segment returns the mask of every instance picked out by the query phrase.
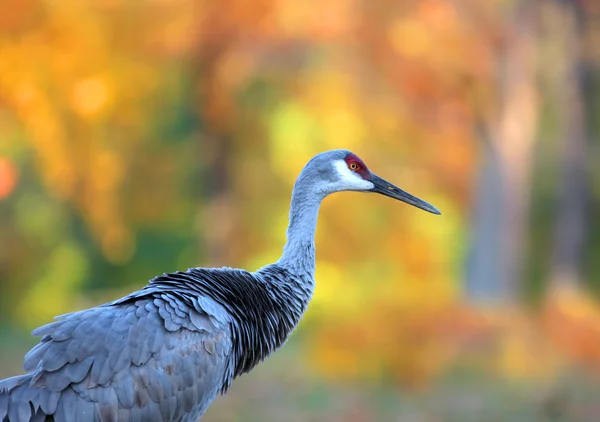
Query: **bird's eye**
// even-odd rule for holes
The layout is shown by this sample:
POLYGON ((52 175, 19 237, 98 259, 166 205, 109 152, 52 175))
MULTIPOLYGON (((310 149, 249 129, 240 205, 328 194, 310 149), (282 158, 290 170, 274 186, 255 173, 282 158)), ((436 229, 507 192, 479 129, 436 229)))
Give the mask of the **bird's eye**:
POLYGON ((354 171, 356 171, 358 168, 359 167, 357 163, 353 162, 352 161, 349 165, 349 168, 354 171))

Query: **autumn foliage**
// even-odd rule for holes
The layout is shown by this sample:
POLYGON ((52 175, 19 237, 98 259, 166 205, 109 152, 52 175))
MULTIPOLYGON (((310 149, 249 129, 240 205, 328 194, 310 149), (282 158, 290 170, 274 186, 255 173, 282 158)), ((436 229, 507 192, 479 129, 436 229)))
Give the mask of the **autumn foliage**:
POLYGON ((155 274, 195 266, 229 265, 256 268, 276 259, 284 242, 289 196, 293 181, 305 162, 317 152, 338 147, 353 150, 377 173, 443 210, 437 218, 379 197, 346 194, 328 198, 322 208, 317 237, 317 293, 300 330, 304 355, 318 374, 330 379, 392 383, 408 389, 423 389, 448 372, 465 366, 510 379, 552 380, 572 366, 600 369, 600 309, 598 304, 600 228, 589 216, 598 211, 598 157, 598 124, 588 117, 597 108, 599 72, 597 7, 593 1, 339 0, 314 3, 291 0, 228 1, 189 0, 130 2, 119 0, 66 1, 6 0, 0 18, 0 223, 1 327, 24 331, 50 320, 55 315, 103 302, 141 286, 155 274), (564 165, 588 171, 574 186, 582 189, 584 211, 566 236, 553 234, 560 209, 560 182, 574 172, 558 173, 562 157, 575 157, 564 165), (588 245, 572 260, 560 260, 558 243, 582 232, 573 243, 588 245), (481 277, 471 284, 472 263, 482 259, 490 280, 507 285, 500 295, 481 277), (555 289, 555 274, 565 269, 574 279, 567 289, 555 289), (498 253, 473 254, 481 232, 484 246, 498 243, 498 253), (591 88, 582 90, 576 75, 588 75, 591 88), (487 211, 499 211, 500 219, 486 220, 487 211), (496 257, 507 274, 492 270, 496 257), (563 107, 562 97, 580 107, 563 107), (582 147, 571 155, 570 144, 582 147))

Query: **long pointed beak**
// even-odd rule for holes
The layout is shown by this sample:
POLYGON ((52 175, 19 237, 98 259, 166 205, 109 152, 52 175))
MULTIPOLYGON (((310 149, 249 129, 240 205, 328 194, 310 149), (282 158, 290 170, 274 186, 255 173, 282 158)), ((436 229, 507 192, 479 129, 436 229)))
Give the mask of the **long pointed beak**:
POLYGON ((404 202, 431 213, 438 215, 442 214, 436 207, 405 191, 399 188, 385 180, 373 174, 370 180, 375 186, 369 192, 375 192, 404 202))

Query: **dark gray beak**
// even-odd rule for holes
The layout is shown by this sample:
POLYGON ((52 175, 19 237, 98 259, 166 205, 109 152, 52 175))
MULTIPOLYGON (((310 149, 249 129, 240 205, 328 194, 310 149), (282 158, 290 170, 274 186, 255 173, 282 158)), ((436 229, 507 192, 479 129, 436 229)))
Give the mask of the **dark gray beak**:
POLYGON ((375 192, 404 202, 439 216, 441 213, 436 207, 406 192, 376 175, 372 174, 372 178, 369 180, 375 185, 369 192, 375 192))

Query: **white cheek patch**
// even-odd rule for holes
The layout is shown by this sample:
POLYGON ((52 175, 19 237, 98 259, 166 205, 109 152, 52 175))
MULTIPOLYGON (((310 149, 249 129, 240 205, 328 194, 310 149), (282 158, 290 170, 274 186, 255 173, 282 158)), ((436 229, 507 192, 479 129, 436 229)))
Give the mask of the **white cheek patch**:
POLYGON ((372 182, 365 180, 357 174, 352 171, 348 168, 347 163, 343 160, 338 160, 334 162, 334 166, 339 176, 344 189, 351 190, 371 190, 374 186, 372 182))

